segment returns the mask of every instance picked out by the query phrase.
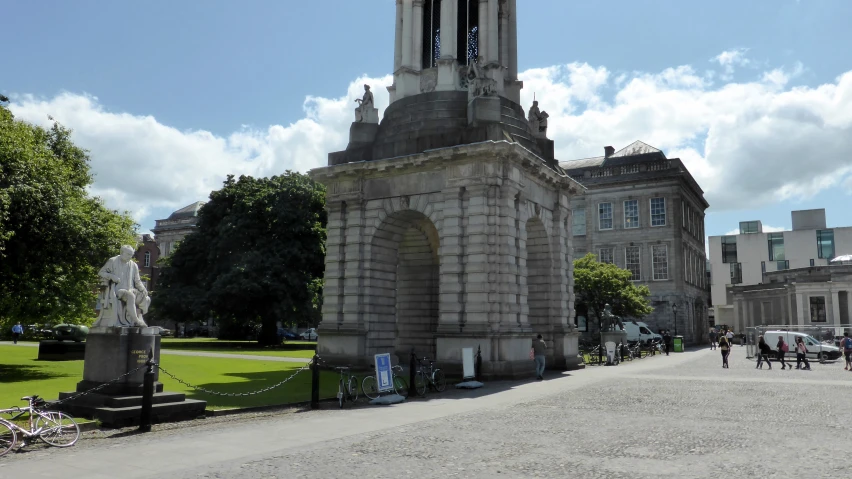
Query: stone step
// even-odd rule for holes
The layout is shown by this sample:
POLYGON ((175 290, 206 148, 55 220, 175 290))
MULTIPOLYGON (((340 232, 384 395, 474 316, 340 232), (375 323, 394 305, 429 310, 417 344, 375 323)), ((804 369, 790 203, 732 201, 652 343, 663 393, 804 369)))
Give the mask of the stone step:
MULTIPOLYGON (((125 427, 139 424, 141 405, 125 407, 94 407, 78 405, 70 405, 67 409, 71 415, 94 418, 98 420, 103 424, 110 427, 125 427)), ((187 399, 183 401, 154 404, 152 408, 152 415, 154 423, 194 419, 205 415, 206 401, 187 399)))
MULTIPOLYGON (((117 408, 141 406, 143 397, 141 395, 137 396, 118 396, 108 398, 105 402, 105 407, 117 408)), ((166 392, 162 392, 160 393, 155 393, 153 399, 154 404, 181 402, 186 400, 186 396, 184 393, 166 392)))

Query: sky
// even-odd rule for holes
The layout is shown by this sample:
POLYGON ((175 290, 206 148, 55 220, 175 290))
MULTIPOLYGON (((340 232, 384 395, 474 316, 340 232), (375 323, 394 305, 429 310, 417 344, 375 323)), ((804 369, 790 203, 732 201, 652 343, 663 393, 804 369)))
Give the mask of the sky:
MULTIPOLYGON (((229 174, 269 176, 289 170, 306 171, 326 164, 328 152, 345 149, 354 106, 365 82, 372 85, 380 111, 387 105, 393 62, 394 0, 275 0, 180 2, 157 0, 138 2, 0 0, 7 46, 0 61, 0 91, 11 98, 10 108, 18 118, 48 126, 48 114, 74 130, 74 142, 89 150, 95 181, 91 191, 112 208, 129 211, 145 232, 176 209, 207 197, 229 174)), ((852 0, 718 0, 714 2, 685 2, 681 0, 518 0, 519 71, 525 83, 521 103, 528 109, 533 93, 550 116, 548 136, 555 141, 559 161, 599 156, 607 144, 619 149, 638 139, 663 150, 669 158, 682 158, 709 200, 705 230, 709 236, 735 232, 740 221, 761 219, 766 230, 791 229, 790 210, 826 208, 828 227, 852 226, 852 28, 852 0)))

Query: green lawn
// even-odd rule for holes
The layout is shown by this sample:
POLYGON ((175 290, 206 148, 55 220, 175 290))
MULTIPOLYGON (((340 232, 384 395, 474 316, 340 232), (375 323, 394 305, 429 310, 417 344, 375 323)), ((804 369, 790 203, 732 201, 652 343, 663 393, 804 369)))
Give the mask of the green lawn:
MULTIPOLYGON (((0 408, 23 405, 19 397, 35 394, 48 399, 56 399, 60 391, 74 391, 77 382, 82 379, 83 361, 37 361, 38 347, 0 346, 0 408)), ((291 375, 303 365, 296 363, 252 360, 164 355, 160 358, 162 367, 182 379, 195 385, 221 392, 247 392, 261 389, 276 383, 291 375)), ((214 396, 192 390, 161 373, 160 378, 166 391, 185 392, 189 398, 207 400, 209 409, 278 405, 310 401, 310 371, 306 370, 283 386, 258 395, 239 397, 214 396)), ((333 372, 321 371, 321 399, 336 396, 338 376, 333 372)))
POLYGON ((232 354, 239 354, 263 356, 310 358, 315 354, 316 342, 302 341, 289 341, 281 345, 263 347, 252 341, 236 341, 218 340, 214 338, 194 338, 190 339, 176 338, 162 338, 161 349, 172 350, 178 350, 232 354))

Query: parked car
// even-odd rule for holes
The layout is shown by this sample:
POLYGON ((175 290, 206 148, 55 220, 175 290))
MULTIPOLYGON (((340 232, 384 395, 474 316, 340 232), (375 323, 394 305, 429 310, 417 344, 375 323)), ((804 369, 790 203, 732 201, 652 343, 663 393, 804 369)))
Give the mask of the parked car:
POLYGON ((85 341, 89 331, 89 328, 85 326, 68 324, 59 324, 52 329, 53 335, 54 338, 59 341, 64 341, 66 340, 76 342, 80 342, 85 341))
POLYGON ((170 337, 173 335, 173 331, 159 326, 155 326, 155 328, 158 328, 160 336, 163 337, 170 337))
POLYGON ((307 330, 300 334, 300 338, 304 340, 317 340, 318 336, 315 328, 311 328, 307 330))
POLYGON ((294 333, 283 328, 279 328, 278 331, 278 336, 283 340, 296 340, 300 339, 300 336, 295 333, 294 333))

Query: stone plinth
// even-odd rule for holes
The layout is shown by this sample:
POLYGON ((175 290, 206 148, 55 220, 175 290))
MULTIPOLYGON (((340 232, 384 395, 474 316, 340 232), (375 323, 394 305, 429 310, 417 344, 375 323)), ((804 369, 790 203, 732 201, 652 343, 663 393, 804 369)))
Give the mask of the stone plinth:
MULTIPOLYGON (((622 330, 615 331, 605 331, 601 332, 601 343, 602 347, 605 347, 605 344, 610 341, 615 343, 617 347, 620 343, 627 344, 627 332, 622 330)), ((618 354, 618 350, 616 348, 616 354, 618 354)))
POLYGON ((356 148, 371 145, 374 141, 379 127, 378 123, 352 122, 350 130, 349 148, 356 148))
MULTIPOLYGON (((364 123, 379 124, 379 112, 377 108, 368 108, 360 110, 361 117, 360 121, 356 121, 356 123, 364 123)), ((356 109, 356 120, 359 114, 359 110, 356 109)))
POLYGON ((493 123, 499 123, 501 120, 501 105, 500 98, 495 95, 490 97, 480 97, 474 98, 469 102, 467 111, 468 117, 468 124, 472 126, 478 126, 482 124, 493 123))

